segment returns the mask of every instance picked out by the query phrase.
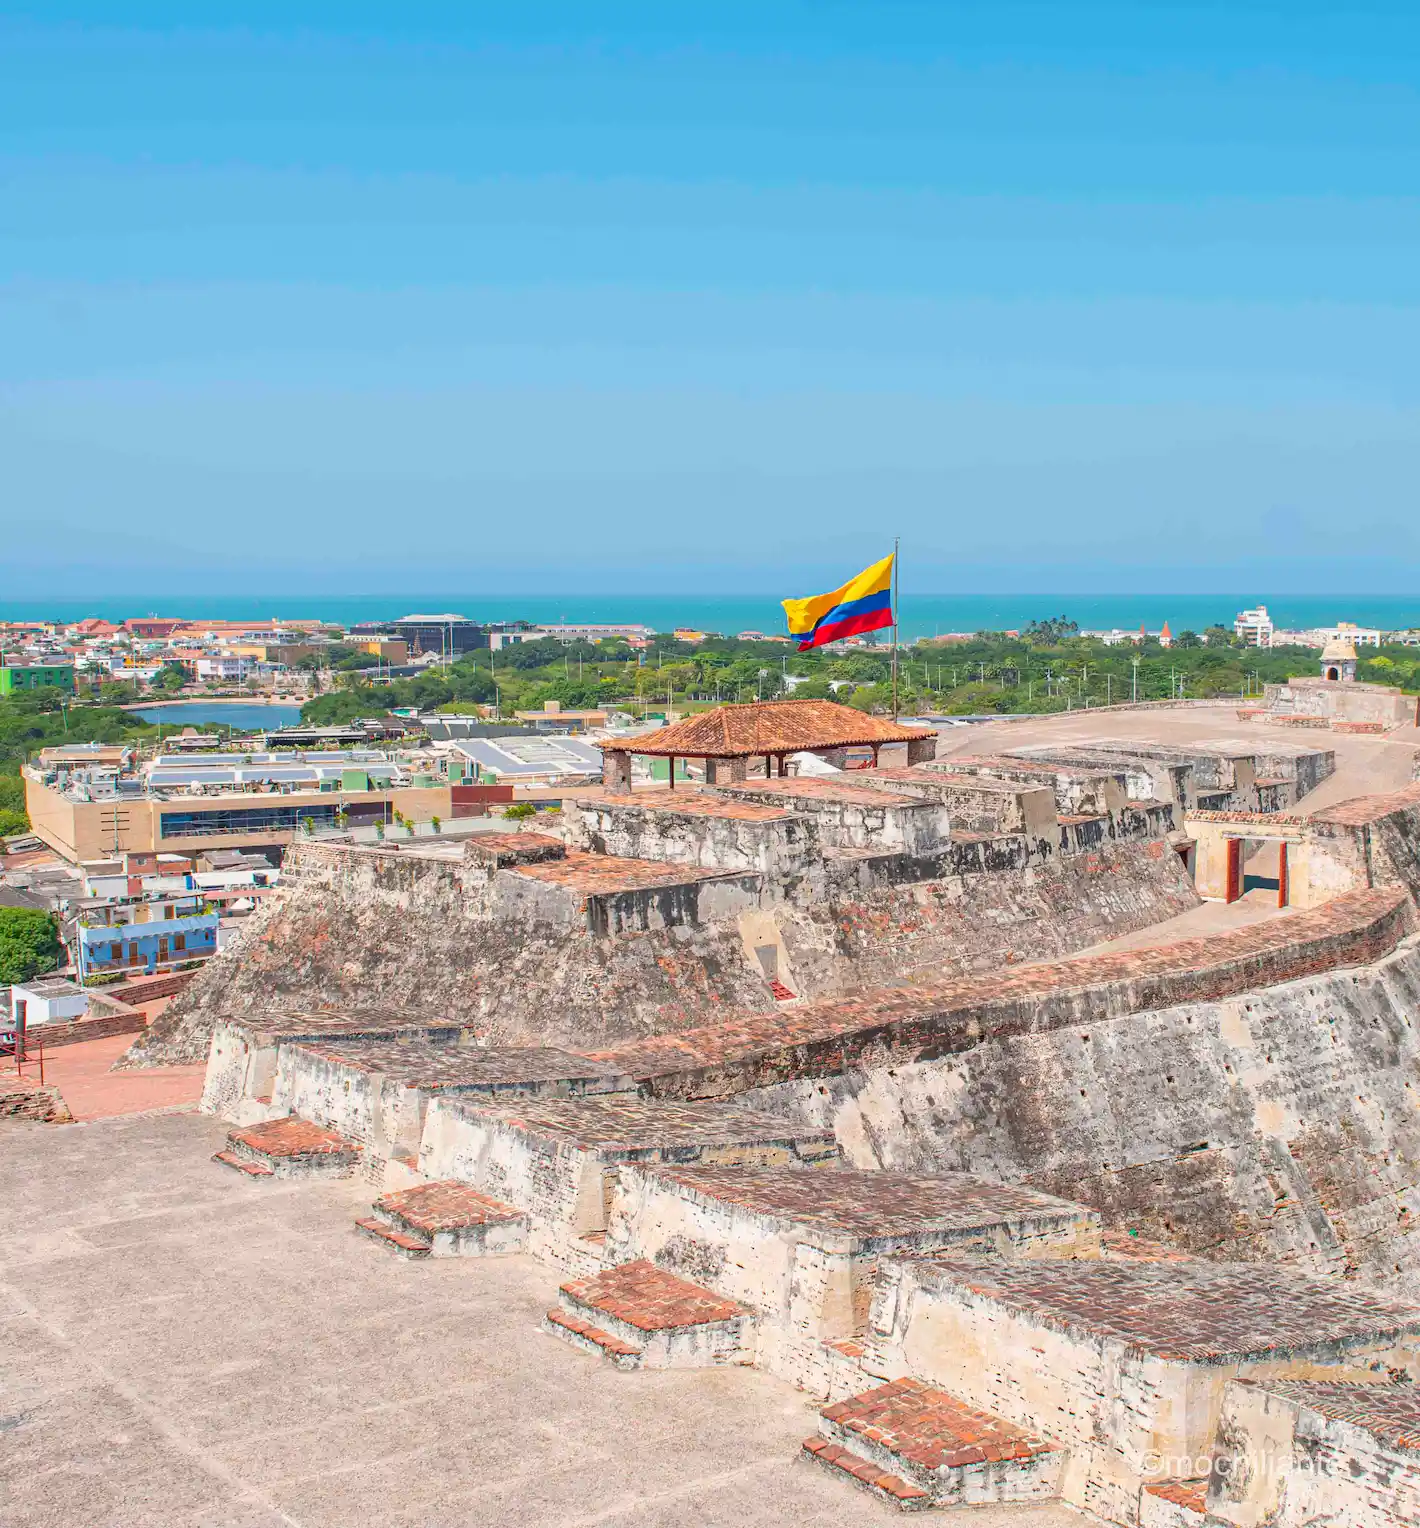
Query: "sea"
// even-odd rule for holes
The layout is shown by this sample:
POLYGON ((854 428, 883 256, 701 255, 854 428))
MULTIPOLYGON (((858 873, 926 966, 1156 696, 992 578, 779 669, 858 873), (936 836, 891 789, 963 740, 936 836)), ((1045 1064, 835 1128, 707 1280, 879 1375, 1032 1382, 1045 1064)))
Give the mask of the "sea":
MULTIPOLYGON (((731 634, 750 629, 772 634, 785 632, 783 611, 774 596, 748 595, 711 596, 629 593, 528 595, 467 591, 459 592, 276 598, 256 592, 243 596, 124 597, 0 601, 0 620, 76 620, 91 616, 114 620, 141 615, 256 621, 313 619, 345 625, 367 620, 386 620, 413 613, 452 613, 483 621, 642 623, 662 632, 681 627, 731 634)), ((1420 625, 1420 595, 1275 595, 1253 590, 1230 594, 931 594, 903 593, 899 600, 900 634, 904 642, 946 633, 1020 629, 1033 620, 1065 615, 1084 629, 1158 629, 1166 620, 1175 633, 1220 624, 1230 626, 1239 610, 1265 603, 1278 627, 1303 630, 1346 620, 1391 631, 1420 625)))

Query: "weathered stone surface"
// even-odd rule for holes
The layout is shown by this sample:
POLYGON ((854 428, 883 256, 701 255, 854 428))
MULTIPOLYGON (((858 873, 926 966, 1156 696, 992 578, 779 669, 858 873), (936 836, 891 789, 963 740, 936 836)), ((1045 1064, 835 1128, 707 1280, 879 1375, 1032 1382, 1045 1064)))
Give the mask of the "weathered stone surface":
MULTIPOLYGON (((671 907, 638 929, 618 903, 616 929, 542 919, 528 898, 517 918, 499 917, 500 887, 515 883, 566 896, 567 858, 506 869, 399 853, 297 844, 288 857, 290 880, 254 917, 239 948, 215 958, 129 1051, 131 1065, 203 1060, 217 1021, 275 1007, 317 1009, 372 1002, 456 1016, 499 1044, 558 1044, 583 1050, 708 1022, 721 1012, 775 1010, 774 995, 741 934, 738 906, 708 920, 671 907)), ((772 911, 797 994, 819 997, 870 984, 1054 956, 1185 911, 1198 900, 1176 856, 1156 842, 1105 843, 1096 850, 1022 870, 1006 847, 998 869, 988 843, 960 847, 974 868, 917 884, 843 885, 812 905, 772 911)), ((923 874, 908 856, 888 856, 891 878, 923 874)), ((679 897, 681 888, 653 886, 625 897, 679 897)), ((735 878, 711 875, 703 900, 735 878)), ((672 867, 647 865, 654 880, 672 867)))
POLYGON ((1035 1186, 1092 1204, 1114 1223, 1209 1257, 1265 1261, 1364 1280, 1420 1297, 1420 1025, 1420 942, 1411 938, 1382 960, 1230 996, 1061 1026, 1053 1031, 984 1038, 960 1054, 768 1087, 741 1095, 740 1102, 832 1126, 854 1164, 915 1172, 962 1169, 1035 1186))

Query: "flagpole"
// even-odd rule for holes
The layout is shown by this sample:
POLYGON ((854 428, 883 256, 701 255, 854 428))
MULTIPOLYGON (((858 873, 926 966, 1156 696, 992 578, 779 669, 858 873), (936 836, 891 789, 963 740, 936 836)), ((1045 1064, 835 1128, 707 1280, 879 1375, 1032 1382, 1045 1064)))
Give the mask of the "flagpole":
POLYGON ((900 538, 895 537, 894 544, 893 571, 893 641, 892 664, 892 713, 894 722, 898 719, 899 709, 898 684, 898 567, 900 538))

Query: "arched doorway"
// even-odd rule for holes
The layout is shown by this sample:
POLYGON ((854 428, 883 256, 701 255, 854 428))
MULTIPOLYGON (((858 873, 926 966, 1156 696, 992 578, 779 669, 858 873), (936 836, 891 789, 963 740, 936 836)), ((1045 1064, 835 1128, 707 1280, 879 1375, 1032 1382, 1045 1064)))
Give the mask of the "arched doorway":
POLYGON ((1328 668, 1325 676, 1328 681, 1340 681, 1340 674, 1338 668, 1333 666, 1328 668))

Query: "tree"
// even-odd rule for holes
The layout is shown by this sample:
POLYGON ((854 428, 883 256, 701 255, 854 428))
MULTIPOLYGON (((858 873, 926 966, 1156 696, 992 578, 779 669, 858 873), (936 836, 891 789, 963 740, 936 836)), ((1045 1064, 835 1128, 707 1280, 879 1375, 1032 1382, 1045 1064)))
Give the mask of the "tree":
POLYGON ((1203 641, 1198 634, 1190 630, 1184 630, 1175 641, 1174 647, 1187 649, 1203 647, 1203 641))
POLYGON ((1223 646, 1234 645, 1238 640, 1233 632, 1218 623, 1205 627, 1204 638, 1209 646, 1223 646))
POLYGON ((54 918, 48 913, 35 909, 0 907, 0 983, 22 982, 57 968, 60 959, 61 947, 54 918))
POLYGON ((1033 621, 1025 628, 1023 635, 1028 642, 1037 645, 1053 646, 1066 639, 1077 636, 1079 632, 1078 623, 1062 614, 1056 617, 1033 621))
POLYGON ((180 665, 172 664, 166 664, 155 679, 153 687, 175 692, 182 690, 187 682, 187 675, 180 665))

